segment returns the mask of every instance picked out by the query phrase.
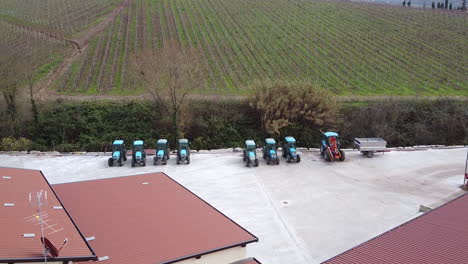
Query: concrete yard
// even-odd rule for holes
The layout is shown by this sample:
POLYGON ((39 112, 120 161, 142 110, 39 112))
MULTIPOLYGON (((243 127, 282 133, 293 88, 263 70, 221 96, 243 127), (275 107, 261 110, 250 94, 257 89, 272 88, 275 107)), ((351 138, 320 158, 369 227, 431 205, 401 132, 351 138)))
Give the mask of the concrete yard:
POLYGON ((347 151, 347 158, 345 162, 326 163, 317 151, 302 151, 302 162, 298 164, 287 164, 283 158, 280 165, 267 165, 262 159, 259 167, 245 167, 242 161, 242 153, 226 150, 198 153, 193 153, 191 165, 176 165, 175 158, 171 158, 166 166, 161 165, 132 168, 128 159, 124 167, 107 167, 107 155, 65 155, 61 156, 45 155, 0 155, 0 166, 37 169, 42 170, 51 184, 130 175, 162 171, 182 184, 251 232, 259 238, 259 242, 247 246, 248 256, 253 256, 266 264, 292 264, 319 263, 404 222, 417 216, 420 205, 433 206, 464 192, 458 187, 462 184, 467 148, 433 149, 413 151, 394 151, 383 154, 376 154, 374 158, 366 158, 356 151, 347 151))

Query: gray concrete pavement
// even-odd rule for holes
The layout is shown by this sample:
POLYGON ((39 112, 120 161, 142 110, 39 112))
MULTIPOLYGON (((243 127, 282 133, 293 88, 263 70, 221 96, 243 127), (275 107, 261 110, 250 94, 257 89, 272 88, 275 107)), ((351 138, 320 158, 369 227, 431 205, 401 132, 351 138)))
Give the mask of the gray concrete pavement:
POLYGON ((138 174, 163 171, 259 237, 259 243, 249 245, 247 251, 249 256, 254 256, 264 263, 272 264, 297 263, 318 263, 419 215, 419 204, 431 205, 459 192, 463 177, 467 148, 456 149, 409 151, 396 151, 376 155, 371 160, 354 151, 348 151, 346 162, 325 163, 316 151, 303 151, 303 161, 298 164, 288 164, 282 159, 280 165, 268 165, 262 160, 257 168, 246 168, 242 162, 242 155, 231 150, 221 150, 208 153, 193 153, 191 165, 176 165, 173 157, 166 166, 162 165, 132 168, 129 161, 122 167, 107 167, 107 156, 72 156, 0 155, 0 166, 40 169, 51 183, 58 183, 138 174))

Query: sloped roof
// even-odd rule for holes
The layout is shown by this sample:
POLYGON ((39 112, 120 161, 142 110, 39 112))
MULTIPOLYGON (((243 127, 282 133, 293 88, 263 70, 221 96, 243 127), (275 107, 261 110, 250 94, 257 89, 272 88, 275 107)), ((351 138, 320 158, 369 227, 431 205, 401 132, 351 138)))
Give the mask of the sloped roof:
POLYGON ((468 239, 468 193, 442 206, 401 225, 378 236, 322 263, 333 264, 365 264, 369 263, 392 264, 396 263, 401 264, 417 264, 421 263, 430 264, 450 263, 453 264, 464 264, 468 263, 467 251, 468 239))
POLYGON ((260 264, 262 263, 257 260, 258 259, 252 258, 248 258, 246 259, 232 263, 230 264, 260 264))
POLYGON ((62 245, 65 238, 68 238, 68 242, 64 248, 60 251, 59 257, 55 258, 49 258, 49 261, 84 260, 95 260, 96 256, 89 246, 53 191, 41 171, 33 170, 10 168, 0 168, 0 198, 1 202, 0 207, 0 262, 41 262, 44 260, 43 255, 43 250, 41 242, 41 234, 40 223, 38 219, 39 215, 33 205, 31 205, 29 198, 30 192, 32 197, 42 190, 47 193, 47 203, 42 208, 41 214, 43 218, 45 236, 58 248, 62 245), (34 234, 34 237, 25 238, 24 233, 34 234))
POLYGON ((247 231, 197 196, 163 173, 148 174, 71 183, 54 185, 53 187, 61 198, 65 205, 80 227, 86 237, 94 236, 96 239, 89 242, 99 257, 109 256, 105 263, 114 264, 169 263, 199 256, 213 252, 258 241, 258 238, 247 231))

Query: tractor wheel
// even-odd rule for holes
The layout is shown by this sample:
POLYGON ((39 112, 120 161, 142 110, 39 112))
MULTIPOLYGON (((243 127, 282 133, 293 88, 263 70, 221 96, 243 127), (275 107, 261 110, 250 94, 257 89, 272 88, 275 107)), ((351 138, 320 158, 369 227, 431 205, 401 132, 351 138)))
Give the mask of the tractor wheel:
POLYGON ((266 158, 267 165, 268 164, 272 163, 271 162, 271 159, 268 155, 266 158))
POLYGON ((246 166, 249 167, 250 165, 250 159, 247 159, 246 162, 246 166))
POLYGON ((320 149, 320 154, 323 155, 324 155, 323 147, 321 144, 320 149))
POLYGON ((135 160, 133 158, 131 163, 132 167, 135 167, 135 160))
POLYGON ((123 159, 124 158, 120 158, 119 161, 119 166, 123 166, 123 162, 124 164, 123 159))
POLYGON ((108 160, 108 166, 111 167, 113 166, 113 160, 114 159, 110 158, 108 160))
POLYGON ((255 159, 255 163, 254 166, 257 167, 259 166, 259 162, 258 159, 255 159))
POLYGON ((167 161, 166 157, 163 157, 162 162, 163 165, 167 165, 167 161))
POLYGON ((279 158, 276 158, 275 163, 277 165, 279 165, 280 161, 279 158))
POLYGON ((301 159, 299 154, 297 154, 297 158, 296 159, 297 163, 300 163, 301 159))
POLYGON ((157 157, 153 157, 153 165, 156 165, 157 163, 157 157))
POLYGON ((170 155, 168 151, 166 154, 166 160, 169 160, 170 159, 170 155))
POLYGON ((345 152, 343 150, 339 150, 340 154, 340 158, 339 159, 340 161, 344 161, 345 159, 345 152))
POLYGON ((325 161, 331 161, 331 156, 329 151, 327 149, 326 151, 325 149, 324 154, 325 161))
POLYGON ((143 160, 142 166, 146 166, 146 160, 143 160))
POLYGON ((286 158, 287 163, 290 163, 291 162, 291 158, 288 154, 286 158))
POLYGON ((180 164, 180 159, 178 155, 177 158, 177 162, 175 163, 180 164))
POLYGON ((243 150, 243 160, 245 163, 246 159, 246 152, 247 151, 243 150))
POLYGON ((374 156, 374 152, 372 151, 370 151, 366 153, 366 155, 368 158, 372 158, 374 156))
POLYGON ((190 164, 190 156, 187 156, 187 164, 190 164))

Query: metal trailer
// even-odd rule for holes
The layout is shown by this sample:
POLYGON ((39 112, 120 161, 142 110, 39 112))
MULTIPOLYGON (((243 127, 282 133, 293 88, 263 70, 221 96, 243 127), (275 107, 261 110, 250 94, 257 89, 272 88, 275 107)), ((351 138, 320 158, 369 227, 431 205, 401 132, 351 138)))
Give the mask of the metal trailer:
POLYGON ((373 157, 375 152, 388 152, 387 148, 386 147, 386 142, 384 139, 380 138, 355 138, 354 141, 354 148, 359 150, 362 154, 368 156, 366 157, 371 158, 373 157))

